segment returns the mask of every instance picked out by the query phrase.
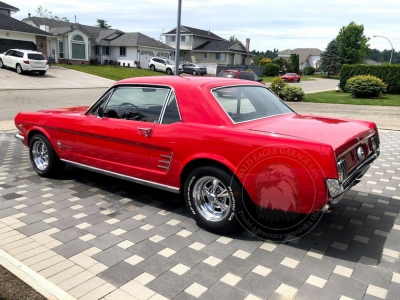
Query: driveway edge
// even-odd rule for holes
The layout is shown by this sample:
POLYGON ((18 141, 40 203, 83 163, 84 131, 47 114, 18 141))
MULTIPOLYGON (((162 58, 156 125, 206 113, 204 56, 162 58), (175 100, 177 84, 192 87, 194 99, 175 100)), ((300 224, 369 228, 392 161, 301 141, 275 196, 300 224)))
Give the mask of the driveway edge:
POLYGON ((66 292, 57 286, 28 267, 8 254, 4 250, 0 249, 0 264, 9 271, 34 289, 45 297, 51 300, 77 300, 66 292))

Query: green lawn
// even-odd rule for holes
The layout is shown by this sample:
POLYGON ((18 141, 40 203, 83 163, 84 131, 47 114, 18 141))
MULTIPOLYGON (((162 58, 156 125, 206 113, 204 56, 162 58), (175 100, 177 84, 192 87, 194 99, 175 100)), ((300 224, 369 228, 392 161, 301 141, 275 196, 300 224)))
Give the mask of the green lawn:
POLYGON ((340 78, 337 74, 336 76, 334 75, 330 75, 329 77, 325 74, 314 74, 312 75, 302 75, 302 77, 304 76, 311 79, 312 77, 313 79, 317 78, 332 79, 339 80, 340 78))
POLYGON ((144 69, 140 69, 127 67, 111 66, 97 65, 99 66, 89 65, 73 65, 61 64, 56 66, 58 66, 79 71, 106 78, 117 81, 122 79, 134 77, 149 76, 163 76, 167 74, 160 72, 154 72, 150 70, 144 69))
POLYGON ((306 94, 305 102, 322 103, 343 104, 371 105, 386 106, 400 106, 400 95, 387 94, 383 97, 378 99, 352 98, 349 93, 340 92, 333 91, 321 92, 309 94, 306 94))

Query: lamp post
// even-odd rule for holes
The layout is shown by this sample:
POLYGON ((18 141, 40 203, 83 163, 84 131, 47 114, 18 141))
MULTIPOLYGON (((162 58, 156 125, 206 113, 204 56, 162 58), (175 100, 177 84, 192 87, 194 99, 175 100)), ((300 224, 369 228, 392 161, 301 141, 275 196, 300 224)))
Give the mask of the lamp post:
POLYGON ((182 0, 178 0, 178 7, 177 22, 176 37, 176 41, 175 60, 175 75, 180 75, 179 72, 179 61, 180 35, 181 17, 181 10, 182 0))
POLYGON ((392 44, 390 40, 387 38, 383 36, 377 35, 373 36, 374 37, 380 37, 384 38, 389 41, 390 45, 391 43, 392 51, 391 49, 390 64, 391 64, 393 52, 394 49, 392 44))

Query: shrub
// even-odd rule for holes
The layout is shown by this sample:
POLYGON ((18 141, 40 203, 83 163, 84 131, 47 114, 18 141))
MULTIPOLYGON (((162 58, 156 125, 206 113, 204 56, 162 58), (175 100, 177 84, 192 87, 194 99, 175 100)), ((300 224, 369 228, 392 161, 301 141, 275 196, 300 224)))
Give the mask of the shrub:
POLYGON ((283 88, 282 95, 282 99, 286 101, 303 101, 305 96, 305 94, 301 87, 297 86, 287 85, 283 88))
POLYGON ((265 65, 271 63, 271 59, 269 58, 264 58, 260 60, 259 64, 261 65, 265 65))
POLYGON ((285 87, 287 84, 283 81, 281 77, 277 76, 278 77, 274 77, 271 83, 270 89, 274 92, 277 96, 282 98, 282 92, 285 87))
POLYGON ((368 98, 373 97, 381 97, 384 92, 386 92, 386 88, 387 88, 386 84, 382 82, 382 80, 374 76, 366 75, 361 75, 350 78, 345 85, 345 91, 350 92, 353 97, 368 98))
POLYGON ((311 66, 307 66, 303 68, 302 73, 304 75, 311 75, 315 73, 316 69, 311 66))
POLYGON ((340 86, 343 91, 347 82, 350 78, 359 75, 371 75, 380 78, 383 82, 387 84, 387 93, 392 94, 400 94, 400 65, 347 65, 343 65, 340 71, 340 86))
POLYGON ((279 75, 279 71, 280 69, 279 65, 271 63, 264 65, 264 67, 263 72, 265 76, 277 76, 279 75))

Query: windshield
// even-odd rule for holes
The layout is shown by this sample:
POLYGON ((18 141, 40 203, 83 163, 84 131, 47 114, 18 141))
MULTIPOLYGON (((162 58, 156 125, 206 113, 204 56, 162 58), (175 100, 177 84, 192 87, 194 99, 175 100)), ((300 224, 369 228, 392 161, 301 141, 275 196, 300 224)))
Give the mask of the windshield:
POLYGON ((233 87, 228 87, 216 89, 212 91, 213 95, 225 111, 230 117, 234 123, 239 123, 282 114, 292 113, 293 111, 289 108, 276 96, 266 88, 255 86, 237 86, 233 87))
POLYGON ((216 76, 219 77, 227 77, 232 78, 236 77, 236 73, 232 72, 221 72, 216 76))
POLYGON ((175 61, 167 59, 164 60, 168 63, 167 64, 171 65, 175 65, 175 61))

